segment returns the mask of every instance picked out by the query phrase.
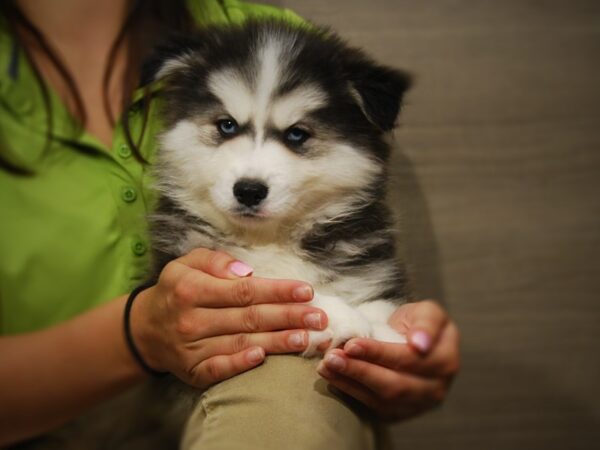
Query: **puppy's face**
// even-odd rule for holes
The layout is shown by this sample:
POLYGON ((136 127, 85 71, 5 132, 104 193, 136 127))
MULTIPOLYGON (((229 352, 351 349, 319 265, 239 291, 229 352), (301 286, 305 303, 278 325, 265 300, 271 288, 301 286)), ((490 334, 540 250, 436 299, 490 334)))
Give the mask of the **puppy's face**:
MULTIPOLYGON (((166 77, 166 131, 162 134, 159 171, 166 191, 191 213, 217 224, 250 227, 276 223, 292 223, 313 212, 341 213, 348 205, 372 194, 373 188, 381 178, 388 151, 380 136, 390 125, 378 123, 367 111, 372 107, 348 74, 348 59, 357 58, 356 53, 345 48, 336 40, 279 25, 252 25, 232 31, 214 31, 209 40, 206 35, 197 46, 188 46, 184 52, 163 64, 158 76, 166 77)), ((391 124, 399 109, 396 105, 391 124)), ((399 78, 399 73, 387 71, 399 78)), ((359 60, 363 65, 372 63, 359 60)))

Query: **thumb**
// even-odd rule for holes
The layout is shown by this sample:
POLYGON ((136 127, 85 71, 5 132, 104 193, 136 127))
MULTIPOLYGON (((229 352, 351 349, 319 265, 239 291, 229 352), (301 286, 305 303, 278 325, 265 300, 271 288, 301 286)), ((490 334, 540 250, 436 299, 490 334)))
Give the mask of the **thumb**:
POLYGON ((203 248, 196 248, 178 260, 189 267, 203 272, 218 278, 225 279, 234 279, 242 277, 246 277, 252 275, 253 269, 249 266, 230 255, 221 251, 215 251, 203 248))
POLYGON ((425 300, 411 304, 412 308, 408 318, 408 340, 409 344, 422 354, 427 354, 434 346, 448 321, 448 316, 446 312, 437 302, 430 300, 425 300))

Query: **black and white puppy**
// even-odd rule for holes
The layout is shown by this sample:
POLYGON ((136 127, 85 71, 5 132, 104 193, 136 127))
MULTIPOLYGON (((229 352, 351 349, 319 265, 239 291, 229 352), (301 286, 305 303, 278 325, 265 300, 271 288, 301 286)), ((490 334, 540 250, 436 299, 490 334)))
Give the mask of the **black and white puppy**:
POLYGON ((387 165, 390 149, 384 137, 395 125, 403 94, 409 86, 408 75, 375 63, 359 50, 347 46, 332 32, 311 26, 301 27, 270 21, 225 28, 206 28, 194 35, 175 39, 159 51, 158 63, 154 63, 155 78, 164 80, 164 105, 165 129, 161 136, 156 170, 157 186, 161 196, 156 213, 150 218, 157 275, 167 262, 199 247, 225 251, 254 268, 254 276, 303 280, 315 287, 313 305, 326 311, 330 324, 325 332, 309 332, 309 346, 304 356, 314 356, 318 345, 331 339, 332 348, 353 337, 369 337, 390 342, 406 342, 386 322, 398 304, 406 300, 404 271, 396 261, 390 211, 384 204, 387 165))

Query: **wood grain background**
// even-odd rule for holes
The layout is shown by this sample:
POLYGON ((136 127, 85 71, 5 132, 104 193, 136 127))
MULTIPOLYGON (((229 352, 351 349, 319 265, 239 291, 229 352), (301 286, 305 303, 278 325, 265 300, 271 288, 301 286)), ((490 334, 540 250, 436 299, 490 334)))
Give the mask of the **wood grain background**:
POLYGON ((402 216, 402 240, 418 294, 443 300, 462 330, 463 369, 442 409, 394 428, 394 440, 397 449, 577 449, 600 448, 600 245, 600 1, 586 1, 380 0, 360 1, 284 0, 272 2, 292 9, 317 23, 331 25, 353 43, 364 47, 380 61, 414 72, 418 82, 408 97, 396 143, 392 200, 402 216))

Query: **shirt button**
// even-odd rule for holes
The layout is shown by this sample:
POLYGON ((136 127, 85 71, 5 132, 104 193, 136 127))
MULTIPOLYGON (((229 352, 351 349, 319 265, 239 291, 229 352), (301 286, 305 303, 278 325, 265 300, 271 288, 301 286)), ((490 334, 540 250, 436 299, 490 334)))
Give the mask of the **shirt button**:
POLYGON ((146 245, 143 241, 139 240, 134 240, 132 244, 132 252, 137 256, 142 256, 146 253, 147 249, 146 245))
POLYGON ((118 154, 121 158, 126 159, 130 157, 132 153, 131 150, 128 145, 124 144, 121 144, 118 149, 118 154))
POLYGON ((123 200, 124 201, 128 203, 134 202, 137 198, 137 194, 136 190, 132 187, 124 187, 122 190, 122 194, 121 196, 123 200))

